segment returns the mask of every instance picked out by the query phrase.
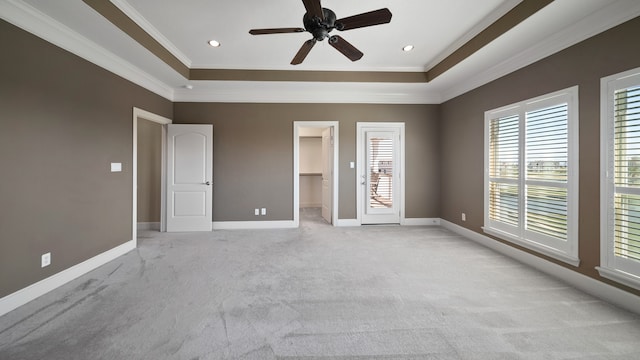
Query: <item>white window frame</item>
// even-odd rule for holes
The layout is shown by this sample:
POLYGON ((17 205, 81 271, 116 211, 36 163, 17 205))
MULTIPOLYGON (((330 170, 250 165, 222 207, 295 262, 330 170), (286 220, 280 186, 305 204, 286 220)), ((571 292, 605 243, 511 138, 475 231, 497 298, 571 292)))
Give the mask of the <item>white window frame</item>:
POLYGON ((601 276, 636 289, 640 289, 640 262, 620 258, 615 256, 614 251, 615 242, 614 235, 614 218, 615 174, 613 170, 614 162, 614 95, 615 91, 632 87, 640 86, 640 68, 631 70, 605 77, 601 79, 601 117, 600 162, 601 166, 600 183, 600 229, 601 255, 600 266, 596 268, 601 276))
POLYGON ((569 88, 485 112, 484 137, 484 221, 483 232, 577 267, 580 263, 579 252, 578 219, 579 206, 578 202, 579 196, 579 141, 578 85, 569 88), (567 191, 567 237, 565 241, 539 235, 526 230, 524 226, 525 196, 525 185, 536 181, 526 179, 525 148, 525 130, 526 113, 532 111, 563 103, 568 103, 568 162, 566 187, 567 191), (518 227, 492 222, 489 216, 490 166, 489 160, 490 120, 518 114, 520 127, 519 136, 519 179, 513 182, 518 184, 519 190, 519 223, 518 227))

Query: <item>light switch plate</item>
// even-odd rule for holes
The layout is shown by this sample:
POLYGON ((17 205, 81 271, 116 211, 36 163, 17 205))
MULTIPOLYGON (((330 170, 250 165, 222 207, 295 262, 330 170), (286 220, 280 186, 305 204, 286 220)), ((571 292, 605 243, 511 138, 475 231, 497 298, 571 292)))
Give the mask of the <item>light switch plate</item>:
POLYGON ((352 160, 350 163, 350 167, 352 170, 355 166, 355 164, 352 160))
POLYGON ((50 265, 51 263, 51 253, 46 253, 41 256, 41 267, 45 267, 50 265))
POLYGON ((111 172, 121 172, 122 170, 122 163, 111 163, 111 172))

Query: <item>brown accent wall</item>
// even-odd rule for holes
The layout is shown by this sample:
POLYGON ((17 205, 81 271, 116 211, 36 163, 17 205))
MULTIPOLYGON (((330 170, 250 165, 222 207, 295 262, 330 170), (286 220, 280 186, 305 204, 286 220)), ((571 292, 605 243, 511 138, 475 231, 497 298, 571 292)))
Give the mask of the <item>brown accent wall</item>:
POLYGON ((356 170, 349 168, 349 161, 356 161, 356 122, 406 122, 406 218, 426 218, 439 217, 439 151, 438 105, 318 104, 251 104, 229 103, 176 103, 174 107, 174 123, 202 123, 213 124, 214 132, 214 203, 213 218, 218 221, 293 220, 293 121, 339 121, 339 219, 356 219, 356 170), (257 207, 268 207, 267 216, 255 217, 252 211, 257 207))
POLYGON ((161 203, 162 151, 162 125, 154 122, 142 119, 138 119, 137 144, 137 222, 160 222, 161 203))
POLYGON ((132 216, 132 110, 134 106, 168 117, 172 116, 171 102, 5 22, 0 21, 0 138, 0 164, 1 168, 0 207, 0 298, 119 245, 131 240, 132 216), (53 264, 45 268, 40 268, 40 255, 51 251, 53 264), (123 172, 110 173, 110 162, 122 162, 123 172))
MULTIPOLYGON (((608 283, 612 282, 600 278, 595 268, 600 262, 599 212, 600 206, 599 200, 600 188, 599 174, 600 78, 640 66, 640 47, 637 42, 640 31, 640 17, 630 21, 513 73, 444 103, 441 107, 441 171, 442 177, 441 218, 480 233, 483 222, 483 128, 485 111, 576 85, 579 85, 579 136, 580 176, 579 215, 579 256, 582 264, 577 268, 549 259, 573 270, 608 283), (466 212, 467 222, 460 222, 460 212, 466 212)), ((640 292, 616 285, 636 294, 640 292)))

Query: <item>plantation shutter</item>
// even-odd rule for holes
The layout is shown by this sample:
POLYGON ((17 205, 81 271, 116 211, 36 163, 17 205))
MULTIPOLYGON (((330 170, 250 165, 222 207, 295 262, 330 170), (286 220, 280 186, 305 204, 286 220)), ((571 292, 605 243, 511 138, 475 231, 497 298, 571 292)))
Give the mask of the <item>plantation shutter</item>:
POLYGON ((538 235, 547 236, 565 241, 567 237, 567 209, 568 205, 567 188, 569 151, 568 126, 568 102, 526 112, 525 160, 526 168, 525 193, 526 194, 525 229, 538 235))
POLYGON ((519 223, 519 189, 520 165, 519 115, 512 115, 490 120, 489 139, 489 219, 504 224, 517 227, 519 223))
POLYGON ((614 256, 621 258, 640 262, 640 86, 614 91, 614 211, 614 256))

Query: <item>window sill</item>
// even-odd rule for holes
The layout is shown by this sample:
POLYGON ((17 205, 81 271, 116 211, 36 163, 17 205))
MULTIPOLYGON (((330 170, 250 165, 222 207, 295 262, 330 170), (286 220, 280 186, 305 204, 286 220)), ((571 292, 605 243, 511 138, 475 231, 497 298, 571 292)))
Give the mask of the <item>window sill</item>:
POLYGON ((486 227, 482 227, 483 231, 487 234, 491 235, 510 242, 539 253, 573 266, 578 267, 580 263, 580 259, 566 254, 554 249, 538 244, 534 242, 520 239, 510 234, 495 229, 491 229, 486 227))
POLYGON ((604 267, 596 267, 596 269, 602 277, 609 279, 632 288, 640 290, 640 277, 632 274, 615 269, 604 267))

